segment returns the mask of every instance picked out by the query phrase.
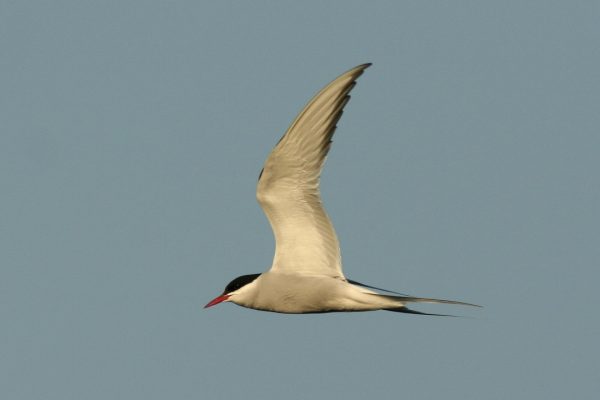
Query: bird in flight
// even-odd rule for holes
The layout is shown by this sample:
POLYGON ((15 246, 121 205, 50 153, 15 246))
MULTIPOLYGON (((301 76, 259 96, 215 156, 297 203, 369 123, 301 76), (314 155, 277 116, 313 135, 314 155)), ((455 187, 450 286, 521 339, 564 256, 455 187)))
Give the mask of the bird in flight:
POLYGON ((222 294, 208 303, 205 308, 224 302, 231 302, 244 307, 258 310, 292 314, 308 313, 345 312, 383 310, 415 314, 436 315, 409 309, 406 304, 424 302, 477 306, 473 304, 456 301, 408 296, 367 285, 348 279, 343 274, 339 243, 334 228, 323 207, 319 191, 320 175, 338 122, 357 80, 371 64, 362 64, 344 73, 327 85, 305 106, 269 155, 259 176, 256 196, 270 223, 275 237, 276 247, 272 266, 267 272, 239 276, 228 284, 222 294))

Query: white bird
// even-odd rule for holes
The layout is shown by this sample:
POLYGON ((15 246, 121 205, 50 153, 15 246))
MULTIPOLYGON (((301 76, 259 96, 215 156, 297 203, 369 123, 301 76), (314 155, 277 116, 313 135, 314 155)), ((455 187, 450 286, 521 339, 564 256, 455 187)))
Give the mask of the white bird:
POLYGON ((351 69, 334 80, 319 92, 303 109, 269 155, 259 176, 257 187, 257 198, 269 221, 275 236, 276 246, 272 267, 264 273, 240 276, 229 283, 222 294, 208 303, 205 308, 224 302, 232 302, 241 306, 258 310, 285 313, 313 313, 385 310, 408 313, 433 315, 412 310, 406 307, 407 303, 421 302, 475 305, 456 301, 407 296, 349 280, 343 274, 339 243, 334 228, 323 207, 319 189, 320 175, 337 124, 357 79, 370 64, 364 64, 351 69), (372 289, 389 293, 383 295, 372 289))

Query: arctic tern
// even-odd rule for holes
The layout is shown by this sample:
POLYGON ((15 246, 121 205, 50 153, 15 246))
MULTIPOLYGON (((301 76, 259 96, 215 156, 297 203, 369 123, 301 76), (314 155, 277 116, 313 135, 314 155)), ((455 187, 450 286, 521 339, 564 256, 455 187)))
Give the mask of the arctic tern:
POLYGON ((345 106, 350 99, 349 92, 356 86, 356 81, 371 64, 367 63, 358 66, 339 76, 314 96, 295 119, 269 155, 259 176, 256 196, 270 223, 275 237, 276 247, 272 266, 267 272, 240 276, 229 283, 223 293, 208 303, 205 308, 224 302, 231 302, 241 306, 258 310, 292 314, 305 313, 345 312, 383 310, 415 314, 436 315, 409 309, 406 304, 423 302, 478 306, 473 304, 456 301, 409 296, 363 284, 346 278, 343 273, 339 243, 334 228, 323 207, 319 187, 321 171, 332 142, 332 137, 345 106))

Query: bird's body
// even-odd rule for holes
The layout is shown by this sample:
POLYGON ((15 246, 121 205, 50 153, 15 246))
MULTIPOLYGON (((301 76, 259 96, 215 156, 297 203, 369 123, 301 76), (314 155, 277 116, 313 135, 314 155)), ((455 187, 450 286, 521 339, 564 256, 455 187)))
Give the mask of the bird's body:
POLYGON ((258 276, 256 280, 242 288, 235 297, 235 303, 242 306, 260 310, 287 313, 311 313, 341 311, 368 311, 398 306, 397 302, 379 296, 373 292, 349 283, 345 279, 322 275, 318 275, 268 271, 258 276))
POLYGON ((260 174, 257 186, 257 198, 269 221, 275 235, 276 249, 271 269, 261 274, 244 275, 230 282, 221 296, 208 303, 207 307, 226 301, 257 310, 287 313, 310 313, 384 310, 423 314, 406 308, 406 302, 426 302, 468 305, 472 304, 453 301, 378 293, 375 288, 346 279, 343 273, 339 244, 334 228, 322 205, 319 190, 320 175, 338 121, 350 97, 349 93, 355 85, 357 79, 370 64, 363 64, 348 71, 337 78, 319 92, 303 109, 269 155, 260 174))

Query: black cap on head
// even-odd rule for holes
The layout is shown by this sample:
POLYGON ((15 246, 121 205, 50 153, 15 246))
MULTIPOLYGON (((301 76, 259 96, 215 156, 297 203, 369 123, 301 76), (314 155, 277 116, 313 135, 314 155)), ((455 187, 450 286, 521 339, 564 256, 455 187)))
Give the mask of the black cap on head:
POLYGON ((248 284, 252 282, 262 274, 250 274, 248 275, 243 275, 236 278, 229 283, 226 287, 223 293, 223 294, 227 294, 231 292, 235 291, 248 284))

